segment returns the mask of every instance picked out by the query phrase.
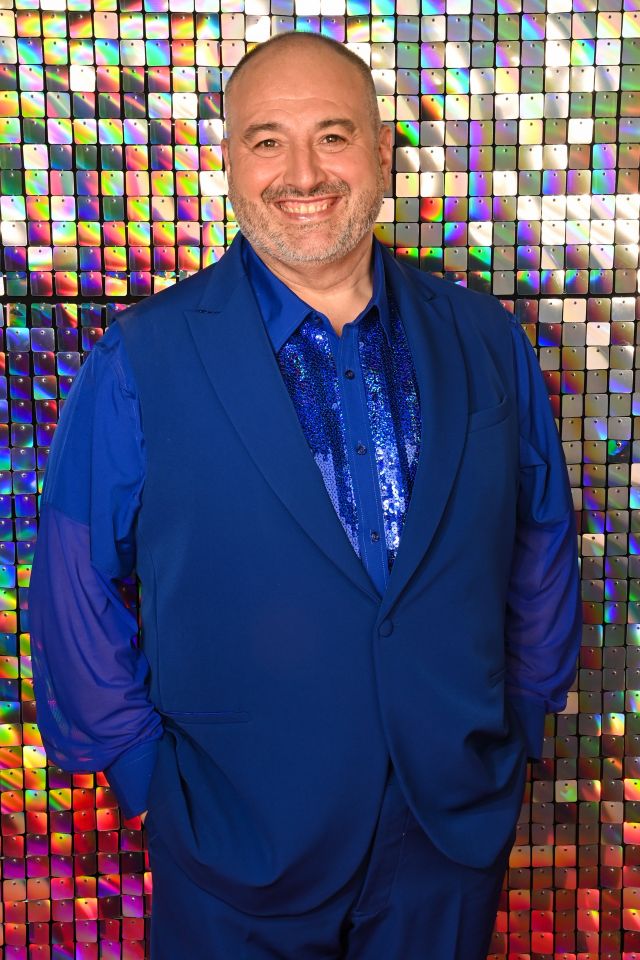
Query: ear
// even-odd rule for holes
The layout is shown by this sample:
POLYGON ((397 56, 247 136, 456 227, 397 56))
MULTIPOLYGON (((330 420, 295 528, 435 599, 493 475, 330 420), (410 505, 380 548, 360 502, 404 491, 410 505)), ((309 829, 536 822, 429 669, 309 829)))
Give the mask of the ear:
POLYGON ((379 159, 385 182, 385 187, 386 193, 390 191, 392 183, 393 143, 393 132, 390 126, 382 123, 379 132, 378 149, 379 159))

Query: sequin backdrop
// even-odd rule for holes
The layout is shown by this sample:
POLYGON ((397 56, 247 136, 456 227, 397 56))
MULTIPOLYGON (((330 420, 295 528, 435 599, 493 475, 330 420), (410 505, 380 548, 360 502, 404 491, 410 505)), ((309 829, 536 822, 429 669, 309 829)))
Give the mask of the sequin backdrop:
POLYGON ((289 29, 323 32, 348 44, 373 67, 383 120, 395 129, 394 197, 385 200, 376 234, 402 258, 474 288, 491 291, 520 316, 538 353, 561 430, 579 517, 586 624, 578 683, 562 716, 547 718, 545 758, 532 769, 492 945, 492 957, 516 960, 640 960, 640 495, 633 413, 640 405, 634 357, 640 202, 640 0, 325 0, 68 0, 0 0, 0 203, 3 364, 0 409, 0 732, 2 935, 6 960, 143 958, 152 883, 138 819, 124 823, 103 775, 70 775, 47 763, 35 722, 29 658, 28 587, 42 476, 55 423, 74 376, 114 311, 218 259, 236 231, 221 172, 221 88, 248 45, 289 29))

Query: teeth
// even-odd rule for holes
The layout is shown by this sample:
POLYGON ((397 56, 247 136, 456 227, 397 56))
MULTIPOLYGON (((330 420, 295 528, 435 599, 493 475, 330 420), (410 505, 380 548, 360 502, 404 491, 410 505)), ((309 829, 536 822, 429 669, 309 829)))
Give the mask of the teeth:
POLYGON ((288 212, 297 213, 316 213, 328 209, 332 204, 334 200, 328 200, 328 201, 312 204, 307 203, 301 204, 297 204, 293 202, 284 202, 280 203, 281 208, 288 212))

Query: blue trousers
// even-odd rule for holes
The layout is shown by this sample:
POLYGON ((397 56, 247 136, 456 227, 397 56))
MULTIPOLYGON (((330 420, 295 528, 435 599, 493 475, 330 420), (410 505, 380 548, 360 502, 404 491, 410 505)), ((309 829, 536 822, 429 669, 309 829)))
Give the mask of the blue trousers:
POLYGON ((153 883, 151 927, 151 960, 486 960, 511 845, 506 846, 491 869, 474 869, 448 860, 430 841, 410 811, 391 766, 375 831, 366 857, 349 883, 318 908, 303 915, 256 917, 243 913, 197 886, 177 868, 158 836, 152 832, 148 840, 153 883))

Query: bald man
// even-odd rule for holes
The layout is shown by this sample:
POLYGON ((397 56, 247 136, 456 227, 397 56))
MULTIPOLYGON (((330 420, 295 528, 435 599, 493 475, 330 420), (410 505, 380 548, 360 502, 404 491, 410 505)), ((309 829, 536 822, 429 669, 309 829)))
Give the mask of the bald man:
POLYGON ((373 227, 392 179, 392 134, 380 120, 371 72, 349 49, 320 36, 290 33, 261 44, 239 61, 225 92, 226 136, 221 142, 230 198, 240 231, 220 262, 120 313, 84 364, 63 411, 47 467, 30 593, 34 680, 40 729, 50 759, 69 770, 104 770, 125 817, 143 815, 153 876, 151 960, 485 960, 522 798, 527 759, 541 755, 545 713, 563 709, 574 675, 580 632, 575 525, 563 454, 535 355, 519 325, 499 302, 401 264, 373 237, 373 227), (123 602, 117 582, 135 571, 141 584, 141 627, 123 602))

